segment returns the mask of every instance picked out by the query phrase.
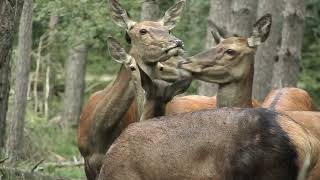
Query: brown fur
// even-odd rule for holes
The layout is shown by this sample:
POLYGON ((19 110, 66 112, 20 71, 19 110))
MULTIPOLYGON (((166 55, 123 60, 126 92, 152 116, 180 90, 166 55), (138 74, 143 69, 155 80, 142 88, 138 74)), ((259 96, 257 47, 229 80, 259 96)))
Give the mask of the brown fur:
MULTIPOLYGON (((319 141, 320 141, 320 112, 302 111, 284 111, 286 112, 282 112, 287 115, 293 119, 299 124, 305 128, 319 141)), ((320 178, 320 156, 319 156, 312 158, 317 161, 316 162, 316 164, 315 168, 311 171, 309 180, 319 180, 320 178)), ((318 143, 317 142, 317 147, 314 149, 319 151, 320 144, 318 143)), ((302 141, 304 140, 299 138, 301 137, 296 137, 302 141)))
POLYGON ((315 111, 316 109, 314 105, 313 101, 309 94, 304 90, 297 88, 281 88, 283 89, 272 90, 267 96, 262 104, 262 107, 269 108, 278 111, 315 111))
MULTIPOLYGON (((99 176, 99 180, 107 180, 172 179, 183 179, 196 180, 200 179, 223 180, 235 180, 250 179, 269 180, 296 179, 298 172, 296 168, 301 169, 306 155, 311 152, 313 156, 318 156, 318 151, 314 148, 318 141, 304 129, 290 118, 262 109, 245 109, 221 108, 214 111, 208 110, 159 118, 154 121, 147 121, 133 124, 129 126, 109 149, 99 176)), ((311 170, 315 162, 311 162, 311 170)))
MULTIPOLYGON (((188 96, 174 97, 173 100, 168 103, 166 107, 166 115, 176 114, 181 113, 188 112, 192 112, 207 109, 216 109, 216 96, 209 97, 205 96, 194 95, 190 95, 188 96)), ((255 108, 257 108, 261 106, 259 102, 257 100, 253 100, 251 105, 255 108)))

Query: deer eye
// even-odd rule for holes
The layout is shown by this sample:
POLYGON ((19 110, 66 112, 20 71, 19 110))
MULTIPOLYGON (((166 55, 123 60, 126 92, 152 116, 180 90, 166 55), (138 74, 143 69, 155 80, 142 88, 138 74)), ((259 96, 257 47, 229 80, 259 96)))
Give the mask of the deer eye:
POLYGON ((236 55, 236 51, 231 49, 229 49, 225 51, 225 53, 231 56, 232 56, 236 55))
POLYGON ((147 33, 148 31, 146 29, 142 29, 138 32, 142 35, 148 34, 147 33))

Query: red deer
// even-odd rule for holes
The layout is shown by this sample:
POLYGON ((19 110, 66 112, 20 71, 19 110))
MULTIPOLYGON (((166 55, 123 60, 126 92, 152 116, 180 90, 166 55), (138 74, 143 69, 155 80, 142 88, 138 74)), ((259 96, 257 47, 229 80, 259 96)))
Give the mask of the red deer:
POLYGON ((319 142, 303 128, 289 117, 264 109, 247 109, 221 108, 216 110, 206 110, 159 118, 132 124, 125 130, 109 149, 99 176, 99 180, 117 180, 164 179, 185 179, 196 180, 200 179, 225 180, 241 179, 278 180, 296 180, 300 171, 304 171, 303 166, 305 159, 310 159, 310 169, 312 169, 318 156, 316 146, 319 142))
MULTIPOLYGON (((113 142, 128 125, 139 120, 139 116, 137 113, 136 101, 134 95, 134 86, 131 77, 131 72, 122 66, 114 82, 109 85, 103 90, 95 93, 91 95, 81 114, 78 132, 78 147, 82 156, 84 157, 86 175, 88 179, 95 179, 100 169, 105 153, 113 142)), ((131 46, 130 55, 135 58, 137 62, 141 67, 150 77, 155 78, 156 74, 157 62, 161 62, 178 55, 183 52, 183 42, 170 34, 170 30, 174 27, 185 4, 185 1, 180 1, 166 12, 163 18, 157 22, 149 21, 136 22, 131 19, 119 3, 115 0, 109 0, 110 10, 111 15, 114 22, 125 30, 131 41, 131 46)))
POLYGON ((108 41, 111 53, 115 61, 124 65, 127 69, 131 71, 131 76, 136 90, 137 98, 142 98, 141 102, 145 102, 139 105, 144 108, 141 110, 142 114, 140 121, 146 120, 148 119, 165 115, 166 105, 173 97, 186 91, 191 83, 192 79, 179 79, 172 83, 170 83, 161 79, 156 79, 152 80, 137 64, 134 58, 128 54, 126 52, 114 38, 109 37, 108 41), (144 97, 139 97, 139 95, 144 95, 144 97))
MULTIPOLYGON (((183 62, 180 67, 189 72, 194 78, 201 79, 205 79, 206 81, 219 83, 218 98, 221 94, 222 98, 218 99, 218 103, 221 106, 238 106, 239 104, 250 105, 250 101, 252 88, 253 66, 253 55, 254 49, 250 49, 250 40, 248 44, 243 38, 236 38, 228 38, 224 40, 216 47, 204 53, 191 57, 189 61, 183 62)), ((320 131, 316 126, 312 128, 304 122, 311 122, 315 124, 320 122, 319 113, 313 112, 307 113, 309 112, 282 111, 283 113, 288 115, 304 127, 309 130, 311 134, 320 141, 320 137, 316 131, 320 131)), ((300 104, 280 104, 282 107, 275 107, 273 110, 279 111, 280 108, 284 108, 281 110, 296 110, 300 108, 302 110, 307 107, 311 108, 310 99, 305 102, 301 102, 300 104)), ((320 171, 320 158, 316 162, 316 167, 311 173, 311 179, 320 179, 320 174, 315 174, 320 171)), ((298 89, 301 98, 297 98, 302 99, 308 96, 306 92, 304 97, 302 91, 298 89)), ((270 105, 263 104, 265 108, 270 108, 270 105)), ((289 97, 285 95, 282 101, 283 103, 285 99, 289 97)), ((291 89, 291 92, 297 91, 297 89, 291 89)), ((183 75, 188 75, 185 71, 183 75)), ((216 37, 215 39, 220 39, 216 37)))
MULTIPOLYGON (((100 180, 107 179, 111 180, 168 179, 208 179, 231 180, 235 179, 284 180, 305 179, 314 168, 319 155, 319 141, 299 124, 287 116, 265 109, 220 108, 216 110, 206 110, 158 118, 147 121, 132 124, 124 131, 107 152, 105 160, 99 176, 100 180)), ((248 85, 251 78, 240 78, 241 75, 251 73, 252 62, 248 58, 253 55, 257 46, 267 38, 271 23, 271 15, 266 15, 256 23, 252 38, 229 38, 224 40, 215 48, 203 55, 210 56, 216 61, 206 66, 197 65, 195 69, 196 73, 192 72, 192 76, 201 79, 207 77, 211 79, 217 79, 218 83, 227 86, 235 79, 248 85), (230 48, 234 49, 238 50, 235 54, 230 48), (202 76, 203 68, 207 74, 202 76), (238 70, 232 68, 237 65, 238 70), (249 68, 243 68, 249 64, 249 68), (225 66, 231 69, 225 70, 225 66)), ((224 96, 224 92, 218 96, 218 106, 231 105, 233 99, 237 106, 251 107, 250 97, 245 97, 233 95, 236 91, 231 91, 229 87, 222 87, 222 91, 229 92, 229 96, 224 96)), ((190 68, 183 67, 191 64, 183 64, 182 67, 190 72, 190 68)), ((238 93, 248 95, 249 89, 243 93, 238 93)))
POLYGON ((283 89, 272 90, 267 96, 262 104, 262 107, 267 108, 273 109, 274 110, 283 112, 284 111, 315 111, 316 109, 312 100, 312 99, 307 92, 301 89, 297 88, 281 88, 283 89))

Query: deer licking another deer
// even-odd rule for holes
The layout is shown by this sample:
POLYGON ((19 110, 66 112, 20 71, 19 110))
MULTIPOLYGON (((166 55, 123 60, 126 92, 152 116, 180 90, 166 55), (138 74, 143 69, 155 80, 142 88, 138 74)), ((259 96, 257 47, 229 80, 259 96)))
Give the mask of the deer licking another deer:
POLYGON ((134 58, 125 52, 124 48, 121 48, 120 44, 113 38, 109 37, 108 40, 108 46, 111 47, 111 53, 114 59, 118 62, 123 64, 129 70, 131 70, 131 74, 135 87, 137 94, 143 94, 146 96, 142 97, 144 103, 143 104, 142 115, 140 121, 146 120, 148 119, 165 115, 166 108, 166 104, 171 101, 173 97, 186 91, 191 83, 192 79, 179 79, 172 83, 159 79, 152 80, 136 63, 134 58), (141 92, 141 87, 143 88, 144 92, 141 92))
MULTIPOLYGON (((301 180, 309 178, 310 172, 314 171, 319 155, 319 141, 307 130, 295 121, 287 116, 266 109, 240 108, 222 108, 215 110, 206 110, 152 119, 130 125, 111 146, 107 152, 105 160, 98 179, 120 180, 159 179, 189 179, 195 180, 199 179, 228 180, 236 179, 283 180, 301 180)), ((218 99, 218 106, 232 106, 233 100, 234 104, 244 107, 251 107, 250 97, 245 97, 241 95, 248 95, 251 90, 247 88, 244 92, 237 92, 231 88, 239 89, 240 84, 250 85, 250 84, 253 61, 249 60, 258 45, 267 39, 270 30, 271 16, 265 15, 255 25, 253 36, 249 38, 239 38, 233 37, 225 39, 214 48, 197 57, 199 64, 192 57, 190 62, 181 64, 180 67, 189 72, 192 77, 209 80, 213 79, 220 84, 218 99), (191 64, 196 64, 195 68, 191 69, 191 64), (212 59, 204 58, 202 62, 200 57, 208 57, 212 59), (245 74, 250 78, 241 78, 245 74), (239 93, 235 95, 231 93, 239 93)))
MULTIPOLYGON (((95 179, 100 169, 105 153, 113 142, 127 126, 128 124, 139 121, 140 116, 136 106, 142 102, 136 102, 135 95, 134 84, 132 83, 131 72, 122 66, 114 82, 109 85, 103 90, 95 93, 91 95, 81 114, 78 132, 78 147, 85 160, 85 168, 87 179, 95 179)), ((115 0, 109 0, 110 13, 114 22, 125 30, 131 42, 131 46, 130 55, 135 58, 140 67, 151 77, 155 78, 158 66, 157 63, 178 55, 183 52, 183 42, 170 34, 170 30, 174 27, 185 4, 185 1, 180 1, 167 11, 162 19, 158 21, 148 21, 136 22, 131 19, 119 3, 115 0)))

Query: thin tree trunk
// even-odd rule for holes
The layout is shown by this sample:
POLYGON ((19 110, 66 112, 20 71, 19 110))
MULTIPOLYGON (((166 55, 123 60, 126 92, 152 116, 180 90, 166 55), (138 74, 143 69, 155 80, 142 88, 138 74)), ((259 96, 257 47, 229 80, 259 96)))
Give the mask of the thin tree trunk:
POLYGON ((89 49, 87 45, 83 44, 78 44, 70 50, 69 57, 66 64, 65 89, 64 104, 63 113, 62 118, 63 116, 63 127, 72 127, 77 125, 82 107, 83 102, 83 98, 85 83, 84 79, 85 75, 85 70, 87 57, 89 49))
MULTIPOLYGON (((230 17, 231 10, 230 5, 231 7, 231 0, 211 0, 210 6, 210 10, 208 20, 210 20, 220 27, 226 29, 228 31, 231 20, 231 15, 230 17)), ((199 81, 198 92, 201 95, 212 96, 216 95, 217 89, 218 86, 215 84, 199 81)), ((215 43, 211 34, 212 26, 211 28, 208 24, 207 35, 206 48, 209 48, 215 45, 215 43)))
POLYGON ((40 81, 40 76, 39 78, 40 70, 40 64, 42 60, 42 55, 43 43, 46 36, 47 35, 42 35, 40 38, 37 52, 36 67, 36 68, 34 76, 33 92, 34 98, 34 113, 37 114, 39 109, 39 103, 38 88, 38 84, 40 81))
POLYGON ((258 8, 257 13, 257 18, 259 18, 267 13, 271 13, 273 21, 270 35, 267 41, 261 45, 257 51, 255 59, 255 69, 253 91, 253 96, 259 100, 263 100, 268 93, 271 89, 271 87, 273 72, 274 63, 279 59, 278 55, 279 49, 281 42, 281 36, 283 16, 282 17, 283 0, 259 0, 258 8))
POLYGON ((52 68, 52 58, 55 56, 52 56, 52 49, 55 49, 54 45, 55 31, 56 28, 59 22, 59 16, 51 16, 48 28, 48 41, 46 49, 47 49, 47 57, 45 65, 44 63, 45 69, 45 80, 43 83, 45 88, 44 89, 44 111, 45 119, 49 120, 49 101, 50 97, 53 87, 51 81, 54 81, 55 77, 54 68, 52 68))
POLYGON ((33 0, 25 0, 23 7, 20 23, 19 34, 19 38, 18 55, 16 69, 16 75, 14 87, 13 105, 13 109, 11 117, 9 133, 8 135, 7 152, 10 162, 15 162, 22 158, 23 142, 23 137, 25 116, 27 100, 27 96, 29 77, 30 68, 31 64, 32 38, 32 27, 33 5, 33 0))
POLYGON ((13 43, 13 39, 19 20, 23 5, 24 0, 18 0, 14 1, 11 1, 12 3, 8 1, 0 1, 0 60, 0 153, 5 145, 6 119, 6 115, 8 107, 8 100, 10 85, 9 78, 10 80, 10 66, 11 52, 13 43))
POLYGON ((143 1, 142 7, 141 20, 157 20, 159 17, 159 4, 157 0, 144 0, 144 3, 143 1))
POLYGON ((279 61, 275 63, 274 68, 272 83, 274 89, 286 87, 297 87, 299 68, 299 61, 301 57, 301 52, 303 36, 304 23, 305 9, 305 5, 303 0, 284 0, 285 4, 284 15, 284 20, 282 32, 282 39, 281 46, 279 54, 279 61))

